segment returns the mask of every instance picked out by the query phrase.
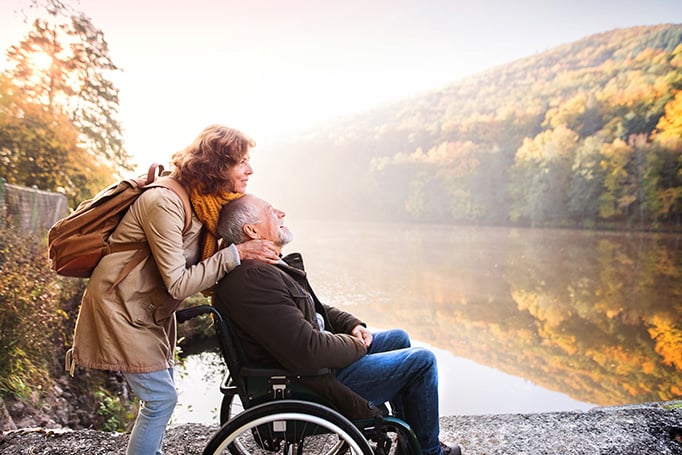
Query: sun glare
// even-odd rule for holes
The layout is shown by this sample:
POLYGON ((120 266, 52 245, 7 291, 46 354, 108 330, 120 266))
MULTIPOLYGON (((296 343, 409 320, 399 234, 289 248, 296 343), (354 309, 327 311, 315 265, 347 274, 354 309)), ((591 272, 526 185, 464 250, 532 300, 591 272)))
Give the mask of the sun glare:
POLYGON ((31 64, 36 71, 43 72, 49 69, 52 63, 52 57, 46 53, 38 51, 32 54, 31 59, 31 64))

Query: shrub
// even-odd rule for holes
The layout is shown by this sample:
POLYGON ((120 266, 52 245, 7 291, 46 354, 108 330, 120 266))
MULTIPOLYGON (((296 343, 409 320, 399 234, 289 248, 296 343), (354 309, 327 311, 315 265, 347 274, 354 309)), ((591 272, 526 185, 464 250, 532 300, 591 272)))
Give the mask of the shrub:
POLYGON ((38 239, 7 223, 0 223, 0 398, 7 397, 24 402, 30 408, 42 408, 40 401, 54 399, 50 392, 55 384, 69 390, 69 425, 76 428, 93 428, 111 431, 124 431, 133 420, 137 403, 130 398, 125 382, 120 375, 111 372, 78 368, 76 376, 64 380, 64 354, 70 346, 75 323, 86 280, 60 277, 50 269, 45 239, 38 239))
POLYGON ((62 329, 66 314, 60 309, 60 289, 58 278, 50 268, 46 253, 45 241, 23 232, 10 224, 0 224, 0 328, 0 396, 14 395, 20 397, 26 397, 32 390, 39 390, 51 384, 50 372, 57 361, 54 354, 56 345, 62 345, 62 329))
POLYGON ((134 420, 135 416, 136 406, 132 406, 129 400, 104 388, 99 387, 94 393, 94 397, 98 400, 99 404, 96 413, 101 422, 97 427, 103 431, 116 432, 125 431, 130 423, 134 420))

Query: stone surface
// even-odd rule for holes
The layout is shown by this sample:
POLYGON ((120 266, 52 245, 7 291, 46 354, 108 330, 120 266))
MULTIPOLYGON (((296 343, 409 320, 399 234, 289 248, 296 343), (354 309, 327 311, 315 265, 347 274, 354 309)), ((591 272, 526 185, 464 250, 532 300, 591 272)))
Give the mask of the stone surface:
MULTIPOLYGON (((670 430, 682 427, 682 402, 672 402, 620 407, 596 408, 586 412, 571 412, 442 417, 441 422, 442 440, 460 444, 465 455, 501 454, 530 455, 560 454, 565 455, 682 455, 682 442, 671 439, 670 430)), ((81 454, 124 454, 128 435, 87 430, 42 429, 25 429, 3 432, 0 438, 0 452, 4 455, 81 454)), ((199 424, 184 424, 168 428, 164 443, 164 455, 201 454, 204 447, 217 427, 199 424)))
POLYGON ((598 408, 585 412, 495 415, 485 416, 454 416, 441 419, 442 437, 445 441, 459 443, 465 454, 514 454, 521 455, 564 454, 645 455, 682 454, 682 443, 671 439, 670 430, 682 426, 682 409, 673 404, 652 404, 638 406, 598 408))

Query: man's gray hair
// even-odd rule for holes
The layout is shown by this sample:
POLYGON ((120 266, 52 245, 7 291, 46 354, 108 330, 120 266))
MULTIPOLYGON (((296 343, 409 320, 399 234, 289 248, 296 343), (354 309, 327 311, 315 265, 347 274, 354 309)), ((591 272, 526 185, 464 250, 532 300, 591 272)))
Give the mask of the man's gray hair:
POLYGON ((253 206, 247 203, 249 197, 246 195, 228 203, 222 208, 217 228, 217 232, 227 245, 234 244, 239 244, 245 242, 248 238, 242 228, 247 224, 254 224, 260 221, 254 210, 253 206))

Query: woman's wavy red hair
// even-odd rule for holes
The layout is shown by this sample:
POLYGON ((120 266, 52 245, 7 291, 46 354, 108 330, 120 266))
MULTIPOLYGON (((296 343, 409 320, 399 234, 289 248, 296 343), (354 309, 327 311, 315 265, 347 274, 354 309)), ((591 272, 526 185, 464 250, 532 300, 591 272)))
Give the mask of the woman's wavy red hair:
POLYGON ((233 191, 233 188, 226 188, 230 168, 240 162, 243 157, 248 153, 250 147, 255 147, 255 142, 238 130, 221 125, 210 125, 204 129, 188 147, 173 154, 171 160, 174 176, 189 188, 198 188, 202 194, 217 195, 227 191, 233 191))

